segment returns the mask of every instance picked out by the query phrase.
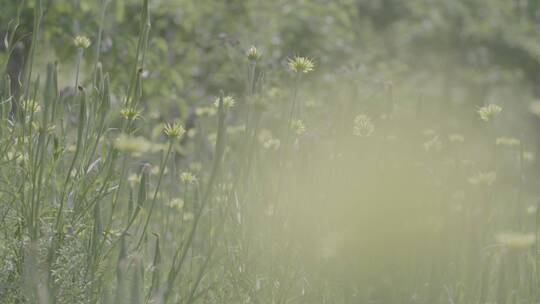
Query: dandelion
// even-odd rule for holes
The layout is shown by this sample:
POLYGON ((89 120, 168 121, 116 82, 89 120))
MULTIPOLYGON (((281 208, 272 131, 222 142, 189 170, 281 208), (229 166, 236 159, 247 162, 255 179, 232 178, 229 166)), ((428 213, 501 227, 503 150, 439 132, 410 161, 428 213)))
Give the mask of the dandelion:
POLYGON ((115 139, 114 146, 119 150, 127 153, 134 154, 139 154, 144 153, 150 150, 151 145, 145 138, 141 137, 136 137, 124 134, 122 134, 115 139))
POLYGON ((522 249, 526 249, 535 243, 536 238, 534 234, 530 233, 523 233, 508 232, 504 233, 500 233, 495 236, 496 241, 501 245, 509 249, 519 250, 522 249))
POLYGON ((163 132, 170 140, 173 140, 181 138, 184 134, 185 130, 182 125, 177 122, 172 122, 174 123, 166 123, 164 127, 163 132))
POLYGON ((130 107, 127 107, 120 110, 120 112, 121 116, 126 120, 130 120, 128 121, 134 120, 140 117, 140 112, 138 111, 134 108, 130 107))
POLYGON ((506 137, 500 137, 496 139, 496 145, 499 146, 515 147, 520 145, 520 140, 516 138, 506 137))
POLYGON ((490 172, 478 172, 472 176, 468 178, 468 182, 473 185, 487 186, 491 186, 494 182, 496 178, 496 173, 492 171, 488 171, 490 172))
POLYGON ((258 49, 254 46, 252 46, 247 50, 246 55, 246 57, 251 61, 256 61, 260 59, 262 55, 258 49))
POLYGON ((503 109, 499 106, 494 104, 490 104, 482 107, 477 111, 480 117, 483 121, 488 122, 495 118, 495 117, 499 115, 502 110, 503 109))
POLYGON ((197 180, 194 174, 190 173, 192 172, 183 172, 180 176, 180 180, 185 184, 192 184, 196 182, 197 180))
POLYGON ((73 40, 74 45, 78 48, 81 49, 85 49, 89 47, 91 43, 90 39, 84 36, 79 36, 76 36, 73 40))
MULTIPOLYGON (((223 104, 224 108, 230 108, 234 107, 236 103, 234 98, 230 96, 226 96, 224 97, 223 98, 223 104)), ((217 109, 219 106, 220 97, 219 97, 215 99, 214 105, 217 109)))
POLYGON ((296 56, 295 57, 288 60, 288 64, 289 70, 290 70, 295 73, 302 73, 306 74, 314 70, 314 64, 312 60, 306 57, 296 56))
POLYGON ((353 133, 355 136, 364 137, 368 137, 372 135, 375 129, 375 127, 371 120, 371 118, 366 115, 362 114, 360 114, 355 117, 354 122, 353 133))

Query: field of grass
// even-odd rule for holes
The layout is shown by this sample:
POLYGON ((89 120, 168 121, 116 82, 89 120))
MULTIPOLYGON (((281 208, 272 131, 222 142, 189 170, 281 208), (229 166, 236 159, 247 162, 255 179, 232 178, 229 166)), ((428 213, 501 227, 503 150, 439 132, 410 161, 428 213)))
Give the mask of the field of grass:
MULTIPOLYGON (((358 1, 291 1, 250 1, 130 0, 57 1, 38 0, 9 2, 0 17, 0 74, 0 303, 76 304, 210 303, 221 304, 403 304, 540 304, 540 199, 540 167, 537 160, 540 102, 535 101, 535 60, 536 41, 517 29, 500 37, 514 42, 512 50, 528 49, 505 62, 501 45, 489 44, 494 50, 479 44, 493 37, 484 24, 471 22, 475 6, 464 0, 455 7, 415 0, 403 11, 412 14, 382 31, 385 18, 398 18, 396 1, 380 1, 381 7, 358 1), (461 42, 427 32, 451 34, 450 16, 467 16, 461 42), (354 14, 347 9, 353 2, 366 10, 354 14), (421 17, 430 12, 431 23, 413 21, 421 17), (479 48, 465 50, 474 40, 479 48), (370 24, 364 13, 379 21, 370 24)), ((504 15, 506 2, 498 0, 483 16, 494 26, 517 15, 504 15)))

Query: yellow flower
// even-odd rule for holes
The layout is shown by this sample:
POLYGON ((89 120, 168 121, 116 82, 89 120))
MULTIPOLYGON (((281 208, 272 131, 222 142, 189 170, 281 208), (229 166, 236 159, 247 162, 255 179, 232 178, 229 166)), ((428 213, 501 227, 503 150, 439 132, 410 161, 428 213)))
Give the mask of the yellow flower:
MULTIPOLYGON (((223 104, 224 108, 230 108, 234 107, 236 102, 235 101, 233 97, 229 96, 225 96, 224 98, 223 96, 223 104)), ((215 99, 214 105, 216 108, 219 107, 219 103, 220 97, 219 97, 215 99)))
POLYGON ((296 56, 295 57, 288 60, 288 66, 291 71, 295 73, 304 73, 306 74, 314 70, 314 64, 312 60, 306 57, 296 56))
POLYGON ((140 117, 140 112, 135 109, 136 108, 127 107, 120 110, 120 112, 121 116, 126 120, 132 120, 136 119, 140 117))
POLYGON ((180 198, 175 198, 171 200, 168 205, 170 208, 174 208, 175 209, 180 210, 182 209, 184 205, 184 201, 180 198))
POLYGON ((480 117, 483 121, 488 122, 495 118, 495 117, 499 115, 502 110, 503 109, 499 106, 494 104, 490 104, 482 107, 477 111, 480 117))
POLYGON ((184 134, 185 130, 182 125, 177 122, 172 122, 174 123, 166 123, 163 131, 166 136, 170 139, 172 140, 181 138, 184 134))
POLYGON ((186 172, 188 171, 184 172, 180 175, 180 179, 183 183, 188 184, 192 184, 196 182, 197 180, 195 176, 190 172, 186 172))
POLYGON ((246 55, 246 57, 251 61, 256 61, 260 59, 262 55, 258 49, 254 46, 252 46, 247 50, 246 55))
POLYGON ((73 40, 75 46, 80 49, 85 49, 89 47, 91 43, 90 39, 84 36, 76 36, 73 40))

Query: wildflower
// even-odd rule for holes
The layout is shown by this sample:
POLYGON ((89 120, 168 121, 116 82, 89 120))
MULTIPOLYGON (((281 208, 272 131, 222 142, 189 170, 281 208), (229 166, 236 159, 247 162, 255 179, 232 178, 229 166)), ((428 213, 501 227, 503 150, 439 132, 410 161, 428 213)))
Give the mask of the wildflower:
POLYGON ((474 175, 470 177, 469 178, 468 180, 470 184, 475 185, 491 186, 494 182, 496 178, 496 173, 492 171, 488 171, 490 172, 478 172, 474 175))
POLYGON ((136 108, 127 107, 120 110, 120 112, 121 116, 126 120, 132 120, 136 119, 140 117, 140 112, 135 109, 136 108))
POLYGON ((85 49, 89 47, 91 43, 90 39, 84 36, 76 36, 73 40, 75 46, 80 49, 85 49))
POLYGON ((526 249, 535 243, 536 238, 534 234, 530 233, 523 233, 508 232, 504 233, 500 233, 495 236, 495 238, 499 244, 508 248, 517 250, 522 249, 526 249))
POLYGON ((495 118, 495 117, 499 115, 502 110, 503 109, 499 106, 494 104, 490 104, 482 107, 477 111, 480 117, 483 121, 488 122, 495 118))
MULTIPOLYGON (((234 107, 236 103, 233 97, 229 96, 225 96, 224 98, 223 96, 223 104, 224 108, 230 108, 234 107)), ((215 100, 214 105, 216 108, 219 107, 220 96, 215 100)))
POLYGON ((505 146, 510 147, 519 146, 520 144, 520 140, 515 138, 505 137, 500 137, 496 139, 496 145, 499 146, 505 146))
POLYGON ((169 207, 175 209, 180 210, 182 209, 184 205, 184 201, 180 198, 175 198, 171 200, 168 205, 169 207))
POLYGON ((182 125, 177 122, 172 122, 174 123, 166 123, 163 131, 166 136, 170 139, 172 140, 181 138, 184 134, 185 130, 182 125))
POLYGON ((142 137, 135 137, 124 134, 119 135, 114 142, 115 147, 119 150, 125 152, 133 154, 139 154, 147 152, 151 148, 151 144, 147 140, 142 137))
POLYGON ((254 46, 252 46, 247 50, 246 55, 246 57, 251 61, 256 61, 260 59, 262 55, 258 49, 254 46))
POLYGON ((302 120, 296 120, 292 122, 292 128, 293 128, 295 133, 300 136, 306 132, 306 128, 302 120))
POLYGON ((190 172, 186 172, 188 171, 184 172, 180 175, 180 180, 185 184, 192 184, 196 182, 197 180, 195 176, 190 172))
POLYGON ((306 57, 296 56, 293 58, 288 60, 288 66, 291 71, 295 73, 304 73, 306 74, 314 70, 314 64, 312 60, 306 57))
POLYGON ((368 137, 372 135, 375 129, 375 127, 371 120, 371 118, 366 115, 362 114, 360 114, 355 117, 354 122, 353 133, 355 136, 364 137, 368 137))
POLYGON ((464 137, 462 135, 458 134, 451 134, 449 137, 449 141, 453 143, 463 143, 464 141, 464 137))

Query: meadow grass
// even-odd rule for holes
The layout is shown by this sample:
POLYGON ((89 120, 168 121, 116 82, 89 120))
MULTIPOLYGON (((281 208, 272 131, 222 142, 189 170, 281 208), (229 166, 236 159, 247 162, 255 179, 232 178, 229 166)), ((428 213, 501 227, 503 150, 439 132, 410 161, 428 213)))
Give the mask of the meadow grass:
POLYGON ((202 104, 178 115, 153 117, 145 86, 152 21, 148 0, 142 2, 138 37, 131 66, 121 75, 110 74, 101 61, 103 27, 110 1, 102 0, 95 42, 82 34, 72 38, 76 53, 74 79, 60 84, 58 63, 37 64, 44 3, 38 0, 34 5, 32 37, 21 78, 9 78, 8 63, 17 43, 20 15, 14 16, 6 36, 0 89, 0 302, 5 303, 386 303, 540 303, 537 185, 532 142, 523 134, 508 134, 506 108, 492 103, 463 109, 453 116, 439 103, 423 104, 420 97, 411 98, 409 92, 415 87, 405 82, 359 82, 362 71, 335 72, 333 83, 311 76, 326 67, 308 57, 291 55, 286 62, 265 62, 265 53, 255 46, 247 47, 243 56, 242 90, 230 96, 225 88, 202 104), (114 79, 127 79, 120 89, 112 85, 114 79))

